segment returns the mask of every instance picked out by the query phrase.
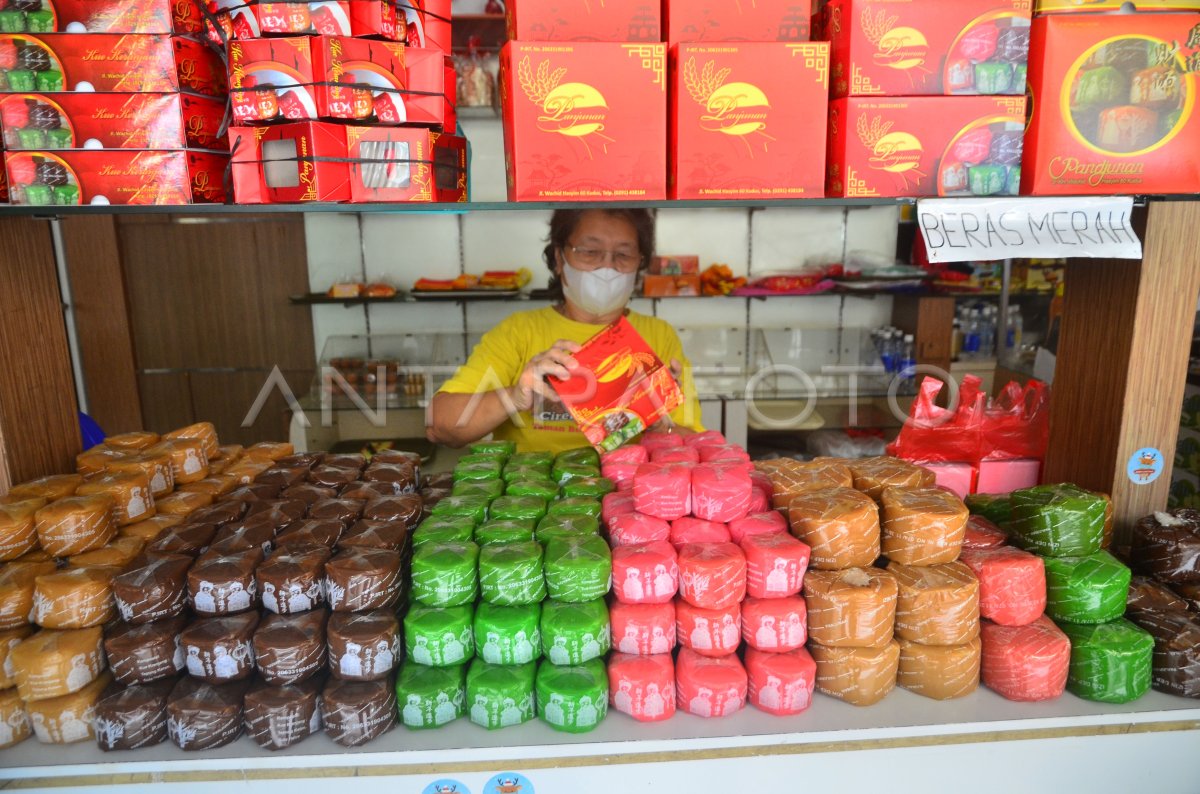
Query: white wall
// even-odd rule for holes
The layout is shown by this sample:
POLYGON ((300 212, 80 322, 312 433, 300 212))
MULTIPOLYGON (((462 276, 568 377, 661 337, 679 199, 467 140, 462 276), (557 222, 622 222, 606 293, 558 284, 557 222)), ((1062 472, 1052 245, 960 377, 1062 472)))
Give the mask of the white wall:
MULTIPOLYGON (((419 277, 450 278, 460 274, 527 267, 534 273, 533 287, 545 286, 549 276, 541 260, 549 212, 497 211, 458 215, 397 213, 311 214, 305 216, 311 290, 324 291, 338 278, 386 280, 405 290, 419 277)), ((658 252, 665 254, 699 254, 702 268, 717 262, 729 265, 736 275, 755 276, 805 265, 843 262, 848 254, 890 258, 895 252, 898 208, 817 208, 660 210, 658 214, 658 252)), ((633 309, 662 317, 679 327, 840 328, 871 328, 890 322, 891 298, 823 297, 774 298, 768 301, 722 300, 634 301, 633 309)), ((535 307, 529 302, 468 304, 400 304, 363 307, 318 306, 313 309, 316 350, 321 351, 328 336, 336 334, 395 333, 435 331, 482 332, 512 312, 535 307)), ((461 122, 472 146, 471 179, 473 201, 504 201, 505 187, 501 127, 497 120, 471 119, 461 122)))

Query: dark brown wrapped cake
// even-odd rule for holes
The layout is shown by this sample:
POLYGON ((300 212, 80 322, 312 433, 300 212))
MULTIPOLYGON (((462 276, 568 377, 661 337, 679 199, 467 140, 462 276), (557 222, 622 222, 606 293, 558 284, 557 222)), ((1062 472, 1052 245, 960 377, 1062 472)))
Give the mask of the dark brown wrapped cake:
POLYGON ((185 524, 169 529, 154 541, 147 545, 144 550, 147 555, 153 557, 165 555, 183 555, 194 558, 207 549, 216 534, 216 526, 210 523, 190 524, 185 524))
POLYGON ((366 482, 386 483, 393 489, 394 494, 415 493, 418 489, 418 479, 417 470, 414 466, 402 463, 390 464, 373 463, 362 473, 362 479, 366 482))
POLYGON ((315 545, 290 545, 280 550, 257 568, 256 576, 261 592, 261 600, 265 609, 278 614, 289 614, 308 611, 324 604, 324 568, 332 553, 328 547, 315 545))
POLYGON ((167 739, 167 704, 169 696, 179 681, 179 677, 169 677, 149 683, 123 687, 112 685, 97 703, 94 710, 94 733, 98 745, 102 751, 132 750, 159 744, 167 739))
POLYGON ((276 550, 280 550, 289 545, 320 545, 331 549, 336 545, 344 530, 344 526, 340 521, 332 520, 316 520, 308 519, 291 524, 287 529, 275 537, 276 550))
POLYGON ((1132 566, 1137 572, 1152 576, 1161 581, 1173 584, 1200 583, 1200 511, 1186 508, 1165 512, 1157 512, 1141 519, 1134 526, 1130 553, 1132 566))
POLYGON ((422 513, 423 502, 419 494, 412 493, 401 495, 381 498, 368 502, 363 511, 363 519, 388 522, 402 522, 410 529, 414 528, 422 513))
POLYGON ((244 718, 246 731, 260 747, 270 750, 279 750, 291 746, 321 730, 320 695, 325 681, 318 677, 296 684, 269 686, 263 682, 256 682, 244 696, 244 718))
POLYGON ((327 657, 327 626, 328 614, 324 609, 293 615, 266 614, 253 636, 255 663, 260 675, 268 684, 277 685, 296 683, 309 679, 324 670, 327 657))
POLYGON ((181 749, 191 751, 214 749, 231 743, 240 736, 243 726, 243 699, 249 684, 248 680, 216 685, 210 684, 185 675, 172 690, 167 702, 167 726, 169 738, 181 749))
POLYGON ((403 522, 388 522, 359 520, 338 541, 339 549, 358 547, 384 549, 400 552, 406 548, 409 531, 408 527, 403 522))
POLYGON ((1200 623, 1194 613, 1179 611, 1147 612, 1130 617, 1136 624, 1151 634, 1154 639, 1152 686, 1158 691, 1185 697, 1200 698, 1200 623))
POLYGON ((230 616, 198 619, 186 628, 181 635, 181 644, 184 650, 187 670, 191 676, 216 684, 248 678, 255 669, 255 660, 252 640, 260 618, 255 611, 230 616))
POLYGON ((311 505, 317 502, 338 497, 335 489, 308 483, 302 483, 288 488, 280 493, 281 498, 299 500, 311 505))
POLYGON ((1142 612, 1181 611, 1188 608, 1187 602, 1165 585, 1146 576, 1133 576, 1127 598, 1127 614, 1131 616, 1142 612))
POLYGON ((190 620, 185 616, 179 615, 174 617, 152 623, 138 624, 119 623, 106 630, 104 645, 110 668, 116 681, 124 685, 142 684, 174 676, 185 668, 185 653, 182 646, 181 635, 190 620))
POLYGON ((342 467, 323 466, 315 469, 309 474, 309 482, 318 485, 338 489, 360 480, 361 470, 342 467))
POLYGON ((399 553, 380 549, 352 548, 338 552, 326 565, 326 596, 332 611, 359 612, 393 607, 400 597, 402 585, 401 571, 402 559, 399 553))
POLYGON ((401 655, 400 627, 396 616, 389 610, 384 609, 363 613, 334 613, 329 620, 327 631, 330 665, 330 671, 334 677, 347 680, 370 681, 383 679, 390 675, 400 661, 401 655))
POLYGON ((385 733, 394 726, 397 708, 393 684, 390 678, 371 682, 349 681, 330 679, 323 691, 321 712, 326 734, 337 744, 347 747, 360 746, 385 733))
POLYGON ((365 503, 361 500, 339 498, 326 500, 314 504, 310 507, 308 515, 313 519, 330 519, 337 520, 348 526, 361 517, 365 503))
POLYGON ((188 571, 188 596, 193 609, 199 615, 204 616, 233 614, 254 608, 257 602, 257 581, 254 572, 264 558, 261 547, 239 553, 220 556, 205 556, 188 571))

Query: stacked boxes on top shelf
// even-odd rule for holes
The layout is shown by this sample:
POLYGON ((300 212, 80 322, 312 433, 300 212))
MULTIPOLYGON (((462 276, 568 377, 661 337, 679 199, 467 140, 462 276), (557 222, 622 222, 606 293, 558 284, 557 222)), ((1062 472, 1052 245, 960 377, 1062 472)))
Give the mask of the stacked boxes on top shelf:
POLYGON ((822 34, 831 44, 832 71, 827 194, 848 197, 959 196, 1015 195, 1019 191, 1026 110, 1025 87, 1030 38, 1031 0, 959 0, 951 4, 934 0, 830 0, 820 11, 822 34))
POLYGON ((467 197, 466 142, 456 131, 454 70, 450 62, 450 0, 404 0, 397 4, 383 0, 349 0, 283 6, 254 2, 234 4, 219 0, 214 23, 207 26, 210 39, 226 42, 233 126, 230 130, 234 200, 242 204, 310 202, 463 202, 467 197))
POLYGON ((224 68, 217 53, 200 41, 202 12, 194 1, 149 0, 84 2, 80 0, 30 0, 0 9, 0 117, 9 199, 13 204, 44 205, 111 204, 181 204, 224 201, 223 176, 228 158, 221 130, 226 89, 224 68))

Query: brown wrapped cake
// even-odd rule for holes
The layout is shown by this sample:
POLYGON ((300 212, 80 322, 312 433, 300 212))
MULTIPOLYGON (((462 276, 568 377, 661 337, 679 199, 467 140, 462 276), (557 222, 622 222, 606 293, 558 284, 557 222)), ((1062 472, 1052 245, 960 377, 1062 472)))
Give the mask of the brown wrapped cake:
POLYGON ((359 520, 338 541, 339 549, 353 548, 358 547, 384 549, 400 552, 405 549, 410 531, 404 523, 359 520))
POLYGON ((275 685, 298 683, 316 675, 324 670, 327 657, 327 635, 326 628, 328 614, 324 609, 287 616, 271 614, 266 615, 254 633, 253 644, 255 655, 255 663, 260 675, 268 684, 275 685))
POLYGON ((118 537, 137 537, 147 544, 151 543, 163 535, 167 530, 181 525, 184 521, 183 516, 161 514, 157 514, 149 519, 119 528, 118 537))
POLYGON ((371 681, 387 678, 399 663, 401 656, 400 627, 396 616, 388 609, 364 613, 334 613, 329 620, 327 630, 330 665, 330 671, 334 677, 348 680, 371 681))
POLYGON ((246 694, 244 702, 244 718, 246 730, 259 746, 269 750, 279 750, 288 747, 321 730, 320 695, 325 682, 320 678, 314 678, 300 683, 277 686, 269 686, 262 682, 256 682, 246 694))
POLYGON ((341 522, 333 520, 303 520, 290 525, 275 538, 275 544, 278 551, 289 545, 320 545, 331 549, 336 545, 344 530, 344 526, 341 522))
POLYGON ((324 604, 324 568, 332 553, 327 547, 315 545, 306 546, 292 545, 278 552, 258 567, 256 575, 261 589, 263 606, 268 610, 280 614, 288 614, 308 611, 324 604))
POLYGON ((183 524, 169 530, 145 547, 146 556, 183 555, 193 559, 209 546, 216 534, 216 530, 213 524, 183 524))
POLYGON ((928 566, 954 562, 960 555, 969 513, 964 503, 954 494, 938 488, 914 489, 887 487, 881 493, 882 513, 882 552, 889 560, 903 565, 928 566))
POLYGON ((418 478, 417 469, 412 465, 400 463, 396 464, 373 463, 362 474, 363 481, 370 482, 386 483, 393 489, 394 494, 415 493, 418 489, 418 478))
POLYGON ((881 497, 886 487, 916 488, 932 488, 936 483, 936 479, 932 471, 893 457, 881 456, 872 458, 845 461, 846 466, 850 469, 854 479, 854 488, 865 493, 877 502, 881 497))
POLYGON ((326 733, 337 744, 347 747, 355 747, 366 743, 389 731, 395 724, 397 708, 394 687, 391 680, 387 678, 379 681, 365 682, 330 679, 322 693, 321 713, 326 733))
POLYGON ((248 522, 239 524, 229 525, 217 530, 211 545, 200 557, 200 562, 209 558, 255 551, 261 553, 264 557, 270 554, 274 546, 274 532, 272 528, 264 524, 248 522))
POLYGON ((150 484, 150 476, 143 472, 135 472, 123 473, 111 471, 86 481, 75 491, 78 496, 108 496, 113 502, 116 521, 119 527, 147 519, 155 515, 156 510, 150 484))
POLYGON ((253 611, 231 616, 197 619, 182 632, 180 641, 185 653, 187 671, 191 676, 216 684, 248 678, 256 668, 252 639, 259 622, 259 615, 253 611))
POLYGON ((112 580, 120 571, 115 567, 88 567, 66 569, 36 577, 34 596, 34 622, 45 628, 56 629, 81 629, 102 625, 117 615, 112 589, 112 580))
POLYGON ((893 639, 896 611, 898 586, 895 576, 891 572, 873 568, 861 568, 833 572, 811 571, 806 575, 804 589, 808 612, 807 616, 809 637, 813 642, 829 647, 884 647, 893 639))
POLYGON ((216 685, 185 676, 177 683, 167 700, 167 734, 177 746, 186 751, 193 751, 213 749, 229 744, 240 736, 243 728, 243 699, 249 685, 248 680, 216 685))
POLYGON ((1182 508, 1167 512, 1158 512, 1140 519, 1134 526, 1131 547, 1131 566, 1138 572, 1152 576, 1160 581, 1172 584, 1200 583, 1200 511, 1188 508, 1182 508))
POLYGON ((311 471, 308 475, 308 479, 312 484, 335 489, 341 488, 358 481, 361 475, 361 471, 357 469, 339 467, 321 466, 311 471))
POLYGON ((193 610, 200 616, 236 614, 254 608, 257 603, 257 581, 254 572, 263 559, 263 552, 259 547, 251 550, 229 555, 201 558, 188 572, 188 597, 193 610))
POLYGON ((167 739, 167 700, 179 680, 176 676, 148 683, 124 687, 109 687, 94 707, 94 726, 97 745, 104 751, 132 750, 159 744, 167 739))
POLYGON ((329 606, 333 611, 358 612, 393 607, 400 597, 402 586, 401 570, 403 561, 399 553, 379 549, 353 548, 339 552, 325 564, 325 588, 329 606))
POLYGON ((71 496, 47 504, 34 515, 40 547, 53 556, 66 557, 103 546, 116 536, 117 527, 112 500, 106 496, 71 496))
POLYGON ((877 504, 867 496, 853 489, 837 488, 802 493, 792 498, 789 504, 788 515, 792 534, 811 547, 811 567, 818 570, 836 570, 867 567, 873 564, 880 554, 880 522, 877 504))
POLYGON ((312 505, 308 512, 308 517, 314 519, 329 519, 338 520, 348 526, 361 517, 365 502, 358 500, 341 498, 325 500, 312 505))
POLYGON ((887 568, 896 578, 899 587, 896 614, 896 635, 901 639, 926 645, 960 646, 969 643, 979 636, 980 628, 979 595, 979 580, 969 567, 960 562, 925 567, 909 566, 891 562, 887 568))
POLYGON ((307 483, 302 483, 288 488, 279 493, 281 498, 299 500, 311 505, 324 500, 337 498, 337 491, 333 488, 325 487, 307 483))
POLYGON ((199 509, 212 504, 215 498, 210 493, 186 491, 176 491, 156 501, 156 509, 160 514, 187 516, 199 509))
POLYGON ((387 522, 402 522, 407 528, 411 529, 415 527, 421 516, 423 503, 419 494, 412 493, 396 496, 379 498, 368 502, 363 511, 363 519, 387 522))
POLYGON ((185 669, 185 656, 180 635, 190 621, 186 616, 181 615, 152 623, 136 625, 119 623, 109 629, 104 644, 110 668, 116 681, 124 685, 142 684, 173 676, 185 669))
POLYGON ((140 556, 146 542, 139 538, 130 536, 119 536, 110 543, 102 547, 70 557, 68 561, 69 566, 74 568, 83 567, 108 566, 123 569, 140 556))

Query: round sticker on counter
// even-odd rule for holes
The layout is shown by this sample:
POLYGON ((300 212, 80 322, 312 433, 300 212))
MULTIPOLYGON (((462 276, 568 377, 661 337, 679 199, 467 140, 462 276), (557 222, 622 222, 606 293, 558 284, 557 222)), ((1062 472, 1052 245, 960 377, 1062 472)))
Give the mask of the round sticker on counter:
POLYGON ((470 794, 469 790, 465 785, 458 781, 449 779, 441 779, 431 783, 423 789, 422 794, 470 794))
POLYGON ((1147 485, 1157 480, 1164 470, 1164 458, 1162 453, 1154 448, 1143 448, 1134 453, 1127 466, 1127 477, 1136 485, 1147 485))
POLYGON ((483 790, 483 794, 534 794, 534 788, 531 782, 524 776, 516 773, 504 773, 493 777, 488 781, 483 790))

